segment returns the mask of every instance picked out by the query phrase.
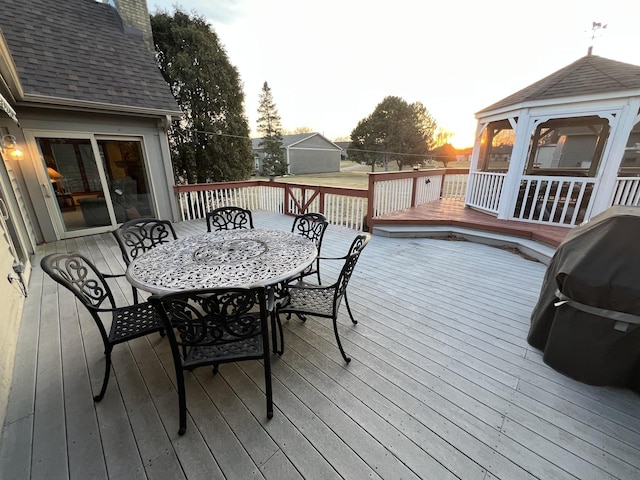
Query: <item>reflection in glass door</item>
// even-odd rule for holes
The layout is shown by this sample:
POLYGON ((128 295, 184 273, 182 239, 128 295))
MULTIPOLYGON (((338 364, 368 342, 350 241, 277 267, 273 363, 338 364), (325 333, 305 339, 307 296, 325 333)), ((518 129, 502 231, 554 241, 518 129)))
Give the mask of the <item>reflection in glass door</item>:
POLYGON ((53 138, 37 137, 36 141, 42 155, 63 225, 66 232, 101 227, 111 227, 130 219, 154 215, 150 194, 149 184, 140 141, 134 140, 127 140, 79 138, 53 138), (98 152, 100 158, 97 162, 93 151, 98 152))

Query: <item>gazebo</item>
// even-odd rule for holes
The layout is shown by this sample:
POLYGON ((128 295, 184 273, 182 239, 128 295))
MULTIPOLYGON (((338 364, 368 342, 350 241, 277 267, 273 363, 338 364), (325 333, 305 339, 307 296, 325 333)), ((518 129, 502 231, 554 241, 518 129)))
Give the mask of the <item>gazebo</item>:
POLYGON ((495 215, 500 219, 514 220, 564 226, 576 225, 614 205, 640 205, 640 67, 593 55, 590 53, 556 72, 476 113, 478 123, 470 170, 469 183, 465 201, 467 206, 495 215))

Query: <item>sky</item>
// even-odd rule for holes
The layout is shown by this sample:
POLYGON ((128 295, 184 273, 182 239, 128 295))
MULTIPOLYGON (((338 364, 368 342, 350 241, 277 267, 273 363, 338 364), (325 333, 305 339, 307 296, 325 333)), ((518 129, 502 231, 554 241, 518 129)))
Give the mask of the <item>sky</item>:
POLYGON ((451 143, 458 148, 472 146, 476 127, 475 113, 583 57, 591 44, 594 55, 640 66, 640 24, 637 7, 631 0, 541 0, 525 2, 510 0, 445 0, 438 2, 414 0, 377 1, 373 0, 325 0, 321 3, 297 0, 147 0, 150 14, 160 9, 172 13, 177 5, 184 11, 204 16, 215 31, 231 62, 239 71, 245 95, 245 109, 253 137, 257 136, 256 123, 259 98, 264 82, 268 82, 284 129, 310 128, 331 140, 349 136, 360 120, 366 118, 384 98, 391 95, 400 97, 409 103, 421 102, 435 120, 439 128, 452 134, 451 143), (593 39, 593 21, 607 26, 598 30, 593 39))

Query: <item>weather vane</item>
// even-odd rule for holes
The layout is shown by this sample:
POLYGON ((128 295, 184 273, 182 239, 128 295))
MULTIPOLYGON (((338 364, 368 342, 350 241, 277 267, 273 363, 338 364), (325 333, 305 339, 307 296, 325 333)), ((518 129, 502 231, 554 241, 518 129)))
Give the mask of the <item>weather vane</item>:
POLYGON ((594 40, 598 35, 598 31, 607 28, 607 25, 602 23, 593 21, 592 23, 590 41, 591 39, 591 44, 588 48, 588 55, 592 54, 594 40))

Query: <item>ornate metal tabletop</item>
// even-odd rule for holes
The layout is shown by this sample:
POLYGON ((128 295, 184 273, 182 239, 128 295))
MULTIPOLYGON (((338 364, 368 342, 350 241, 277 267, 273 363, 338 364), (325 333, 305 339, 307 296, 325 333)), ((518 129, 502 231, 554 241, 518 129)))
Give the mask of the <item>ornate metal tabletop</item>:
POLYGON ((156 294, 161 294, 190 289, 239 286, 274 285, 295 275, 311 264, 317 255, 317 250, 313 242, 308 239, 292 233, 276 230, 252 229, 233 230, 214 232, 183 238, 157 246, 132 261, 127 270, 127 278, 134 287, 156 294))

